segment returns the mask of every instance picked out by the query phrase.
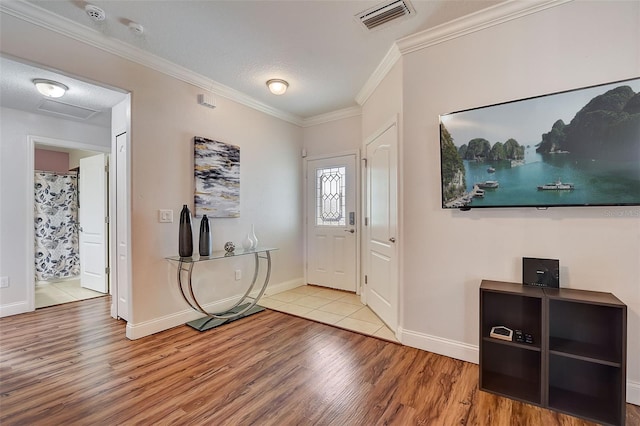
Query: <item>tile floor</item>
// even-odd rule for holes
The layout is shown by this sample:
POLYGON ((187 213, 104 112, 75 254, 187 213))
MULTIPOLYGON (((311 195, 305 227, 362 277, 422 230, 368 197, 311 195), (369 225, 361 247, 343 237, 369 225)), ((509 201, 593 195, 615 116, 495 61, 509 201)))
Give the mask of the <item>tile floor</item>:
POLYGON ((80 287, 80 279, 54 282, 41 282, 36 284, 35 291, 35 305, 36 309, 60 304, 97 297, 105 296, 105 294, 80 287))
POLYGON ((283 312, 346 329, 360 333, 377 337, 394 342, 398 342, 393 332, 366 306, 360 302, 360 296, 352 293, 321 287, 305 285, 284 292, 272 294, 268 292, 260 299, 259 305, 274 310, 283 312))

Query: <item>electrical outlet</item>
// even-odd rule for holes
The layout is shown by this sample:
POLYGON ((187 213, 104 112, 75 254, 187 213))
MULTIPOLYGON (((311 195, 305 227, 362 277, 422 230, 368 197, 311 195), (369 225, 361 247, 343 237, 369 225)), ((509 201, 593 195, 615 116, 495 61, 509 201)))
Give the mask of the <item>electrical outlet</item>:
POLYGON ((158 212, 158 221, 161 223, 172 223, 173 221, 173 210, 169 210, 161 209, 158 212))
POLYGON ((8 288, 9 286, 9 277, 7 276, 2 276, 4 277, 0 277, 0 288, 8 288))
POLYGON ((240 270, 235 270, 235 280, 240 280, 242 275, 242 271, 240 270))

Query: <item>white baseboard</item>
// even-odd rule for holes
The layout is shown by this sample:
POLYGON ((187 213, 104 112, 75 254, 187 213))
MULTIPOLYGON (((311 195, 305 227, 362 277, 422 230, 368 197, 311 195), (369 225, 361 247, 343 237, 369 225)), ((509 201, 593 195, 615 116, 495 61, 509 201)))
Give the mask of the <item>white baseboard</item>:
POLYGON ((429 335, 399 328, 398 333, 402 344, 442 355, 461 360, 473 363, 478 364, 479 354, 479 347, 476 345, 472 345, 436 336, 429 335))
POLYGON ((640 382, 635 382, 627 379, 626 394, 626 402, 632 404, 640 406, 640 382))
POLYGON ((268 285, 266 292, 267 295, 271 295, 279 293, 299 287, 305 285, 303 276, 296 279, 283 282, 278 284, 272 285, 268 285))
MULTIPOLYGON (((203 315, 191 309, 186 309, 179 312, 139 323, 135 324, 128 322, 126 328, 126 337, 131 340, 134 340, 178 326, 182 325, 190 321, 203 317, 203 315)), ((266 292, 269 294, 274 294, 294 288, 303 285, 303 279, 301 278, 273 285, 269 285, 266 292)), ((208 311, 218 311, 223 310, 231 304, 235 303, 241 295, 213 302, 202 307, 208 311)), ((256 296, 258 292, 253 292, 251 296, 256 296)))
POLYGON ((27 312, 30 312, 28 304, 26 301, 22 301, 4 305, 0 305, 0 317, 3 317, 15 315, 27 312))

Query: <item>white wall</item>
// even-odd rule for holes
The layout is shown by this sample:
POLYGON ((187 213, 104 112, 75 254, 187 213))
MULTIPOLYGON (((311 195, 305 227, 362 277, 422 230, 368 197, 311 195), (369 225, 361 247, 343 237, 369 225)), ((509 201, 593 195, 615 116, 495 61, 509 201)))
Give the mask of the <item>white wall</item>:
MULTIPOLYGON (((241 146, 241 217, 236 219, 212 219, 214 250, 222 249, 224 242, 231 240, 239 244, 252 223, 262 244, 280 248, 274 255, 271 282, 276 284, 302 283, 302 201, 301 166, 302 130, 296 126, 221 97, 217 97, 217 109, 210 109, 197 104, 197 96, 202 90, 171 77, 6 15, 2 15, 2 52, 46 65, 64 72, 131 92, 131 139, 132 177, 131 184, 132 274, 131 315, 127 332, 129 337, 138 337, 181 324, 186 317, 194 315, 182 299, 175 282, 176 265, 164 259, 177 253, 178 218, 181 207, 186 203, 193 209, 193 136, 202 136, 241 146), (173 209, 174 224, 158 223, 158 209, 173 209)), ((200 278, 204 302, 210 302, 231 293, 239 293, 237 283, 213 291, 208 284, 216 278, 208 274, 208 281, 200 278)), ((199 227, 199 221, 194 219, 194 228, 199 227)), ((3 227, 7 220, 2 214, 3 227)))
POLYGON ((304 148, 309 157, 327 154, 331 154, 356 150, 360 148, 362 138, 361 133, 361 116, 355 116, 307 127, 303 129, 304 148))
POLYGON ((628 305, 628 359, 629 401, 640 401, 640 207, 582 208, 554 208, 544 211, 526 208, 459 211, 443 210, 440 206, 439 134, 438 114, 564 90, 640 76, 640 2, 617 2, 572 2, 404 55, 403 83, 404 135, 403 139, 404 229, 402 241, 404 253, 403 341, 419 347, 477 362, 478 328, 478 288, 482 278, 521 282, 521 260, 523 256, 558 258, 561 263, 561 286, 611 292, 628 305))
POLYGON ((33 277, 27 277, 27 262, 33 263, 33 259, 27 259, 27 244, 34 244, 25 239, 27 227, 34 225, 26 223, 26 211, 28 200, 33 200, 33 188, 27 188, 27 170, 34 167, 28 163, 32 157, 27 148, 27 136, 38 136, 106 147, 110 145, 109 129, 92 125, 5 108, 0 108, 1 119, 0 132, 0 149, 2 153, 0 157, 0 275, 10 277, 10 287, 0 289, 0 316, 8 315, 24 311, 27 301, 27 286, 34 286, 33 277))

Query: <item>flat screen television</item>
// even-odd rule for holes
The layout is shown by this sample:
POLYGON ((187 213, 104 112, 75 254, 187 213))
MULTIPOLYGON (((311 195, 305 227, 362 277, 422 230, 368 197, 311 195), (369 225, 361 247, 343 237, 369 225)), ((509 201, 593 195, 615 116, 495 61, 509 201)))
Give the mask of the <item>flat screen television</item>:
POLYGON ((612 206, 640 206, 640 78, 621 81, 440 115, 441 179, 442 207, 446 209, 461 209, 497 207, 612 206))

